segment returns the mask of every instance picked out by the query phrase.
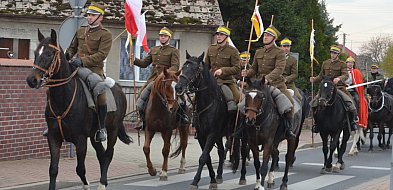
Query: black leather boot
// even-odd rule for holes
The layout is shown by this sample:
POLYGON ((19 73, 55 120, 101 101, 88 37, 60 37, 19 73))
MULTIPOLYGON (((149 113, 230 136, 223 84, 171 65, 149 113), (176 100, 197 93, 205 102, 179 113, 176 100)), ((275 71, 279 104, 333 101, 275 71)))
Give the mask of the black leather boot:
POLYGON ((290 118, 285 114, 284 113, 283 119, 284 125, 286 129, 286 137, 290 139, 295 138, 296 138, 296 136, 292 131, 292 127, 291 118, 290 118))
POLYGON ((350 111, 350 130, 352 131, 356 131, 358 127, 356 123, 359 121, 357 114, 357 112, 356 111, 352 111, 351 113, 350 111))
POLYGON ((106 141, 107 137, 107 134, 105 126, 105 122, 107 111, 107 106, 105 105, 101 106, 98 106, 98 110, 99 128, 96 132, 95 135, 95 141, 97 142, 101 142, 106 141))
POLYGON ((134 129, 139 131, 140 130, 144 130, 145 128, 144 122, 144 118, 145 116, 144 111, 140 110, 138 111, 139 113, 140 121, 140 125, 134 128, 134 129))

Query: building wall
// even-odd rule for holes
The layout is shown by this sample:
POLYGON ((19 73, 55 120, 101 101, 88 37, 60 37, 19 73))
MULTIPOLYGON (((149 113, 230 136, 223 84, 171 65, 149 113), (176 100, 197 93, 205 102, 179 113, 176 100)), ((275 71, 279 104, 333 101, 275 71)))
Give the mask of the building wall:
MULTIPOLYGON (((46 138, 42 136, 42 132, 46 129, 46 124, 44 116, 44 112, 46 103, 46 95, 44 89, 31 89, 26 82, 26 77, 30 74, 32 65, 31 61, 21 61, 10 63, 8 59, 0 59, 0 160, 12 160, 34 158, 47 158, 50 156, 46 138)), ((64 142, 61 154, 63 156, 67 156, 69 152, 69 144, 64 142)))

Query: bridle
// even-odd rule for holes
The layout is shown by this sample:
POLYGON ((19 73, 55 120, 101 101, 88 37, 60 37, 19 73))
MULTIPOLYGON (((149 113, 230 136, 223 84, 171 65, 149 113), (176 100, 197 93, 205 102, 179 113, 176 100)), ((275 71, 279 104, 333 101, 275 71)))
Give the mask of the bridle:
MULTIPOLYGON (((264 112, 263 107, 261 102, 261 105, 258 107, 260 108, 258 108, 247 106, 244 108, 245 112, 250 111, 254 112, 256 115, 257 116, 261 115, 264 112)), ((263 92, 259 90, 253 89, 254 90, 246 91, 245 90, 245 94, 255 93, 258 94, 263 94, 263 92)), ((264 98, 260 101, 264 101, 266 99, 264 98)))
POLYGON ((376 100, 376 103, 379 103, 381 100, 382 98, 382 102, 380 107, 376 109, 372 108, 371 105, 371 101, 368 106, 368 107, 371 112, 376 112, 374 113, 378 112, 383 109, 384 105, 385 105, 385 101, 384 92, 381 92, 381 96, 377 98, 379 99, 376 100))
MULTIPOLYGON (((207 86, 200 88, 200 84, 203 78, 202 72, 203 68, 202 66, 198 66, 198 70, 197 71, 193 77, 189 77, 183 74, 183 71, 180 75, 179 78, 183 78, 186 79, 187 83, 186 85, 187 91, 186 93, 188 94, 193 93, 207 89, 207 86), (194 82, 198 79, 199 79, 197 85, 194 85, 194 82)), ((186 61, 197 65, 201 63, 199 63, 195 61, 189 60, 186 61)))
MULTIPOLYGON (((326 99, 322 97, 319 97, 319 103, 324 101, 325 103, 326 101, 326 105, 324 106, 328 107, 331 106, 335 103, 336 99, 336 95, 335 95, 337 91, 337 88, 335 88, 332 82, 328 82, 326 81, 323 83, 327 84, 328 83, 332 85, 333 85, 334 88, 333 89, 330 93, 329 96, 330 94, 330 99, 326 99)), ((319 93, 321 93, 320 91, 319 93)))
POLYGON ((161 94, 163 91, 165 94, 165 89, 167 88, 168 84, 165 82, 171 81, 169 82, 177 81, 174 79, 165 79, 158 81, 164 84, 162 85, 160 85, 160 89, 159 90, 155 90, 156 93, 165 107, 168 108, 169 103, 170 101, 174 102, 178 99, 175 98, 177 97, 169 98, 165 95, 161 94))

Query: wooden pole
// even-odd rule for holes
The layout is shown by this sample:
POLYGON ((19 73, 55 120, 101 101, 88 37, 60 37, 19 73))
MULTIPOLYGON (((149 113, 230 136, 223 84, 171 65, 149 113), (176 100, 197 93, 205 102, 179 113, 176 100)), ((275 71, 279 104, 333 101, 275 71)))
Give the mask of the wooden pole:
MULTIPOLYGON (((132 101, 133 107, 133 111, 137 110, 136 109, 136 99, 137 95, 136 84, 134 61, 133 59, 136 58, 133 56, 135 56, 132 50, 133 49, 132 46, 133 45, 132 40, 132 36, 128 33, 126 34, 130 36, 128 36, 130 41, 129 46, 129 58, 130 66, 132 71, 133 77, 134 75, 133 86, 133 97, 132 101)), ((140 133, 138 129, 138 146, 140 146, 140 133)))
POLYGON ((272 15, 271 20, 270 26, 271 24, 272 26, 274 19, 274 15, 272 15))
MULTIPOLYGON (((251 28, 249 38, 247 52, 248 56, 249 55, 251 43, 253 32, 253 25, 251 21, 251 28)), ((234 131, 235 132, 237 127, 240 110, 238 106, 236 118, 235 122, 234 131)), ((242 92, 243 90, 243 86, 245 79, 245 77, 242 77, 242 82, 240 86, 240 91, 242 92)), ((234 146, 234 141, 232 141, 231 152, 230 152, 232 156, 232 154, 234 146)), ((254 10, 253 15, 258 4, 258 0, 256 0, 254 8, 254 10)), ((240 102, 243 98, 243 94, 244 93, 240 93, 240 98, 239 100, 240 102)), ((247 64, 245 64, 244 69, 245 71, 247 68, 247 64)), ((263 32, 262 30, 261 32, 263 32)))
MULTIPOLYGON (((314 57, 311 57, 311 77, 314 77, 313 70, 313 63, 314 57)), ((312 97, 312 101, 314 98, 314 84, 312 81, 311 85, 312 89, 311 93, 312 97)), ((312 131, 312 142, 311 146, 314 147, 314 134, 312 131)), ((313 26, 314 22, 313 24, 313 19, 311 19, 311 31, 315 30, 314 29, 313 26)), ((312 115, 312 125, 311 129, 313 128, 315 124, 314 122, 314 118, 312 115)), ((315 32, 314 34, 314 40, 315 38, 315 32)))

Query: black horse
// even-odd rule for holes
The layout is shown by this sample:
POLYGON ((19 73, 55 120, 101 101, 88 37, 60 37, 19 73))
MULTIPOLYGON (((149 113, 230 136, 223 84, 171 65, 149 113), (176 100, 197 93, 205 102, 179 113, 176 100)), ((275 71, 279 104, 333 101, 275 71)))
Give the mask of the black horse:
POLYGON ((48 141, 51 157, 49 173, 50 177, 49 189, 53 190, 56 189, 56 180, 58 172, 58 167, 62 142, 66 141, 71 142, 76 146, 77 162, 76 171, 86 189, 89 184, 86 178, 85 160, 87 148, 87 138, 90 137, 90 141, 96 152, 100 165, 101 176, 100 180, 99 189, 105 189, 108 184, 107 179, 108 168, 113 156, 114 150, 114 146, 118 137, 123 142, 127 144, 131 143, 132 139, 126 134, 123 122, 126 110, 126 98, 120 86, 117 84, 111 88, 113 94, 117 105, 117 111, 108 113, 106 121, 106 127, 108 135, 106 151, 101 142, 95 142, 94 138, 94 134, 98 127, 98 121, 96 112, 88 107, 86 97, 81 82, 76 75, 77 71, 66 59, 64 54, 57 41, 57 33, 52 29, 51 32, 51 37, 45 38, 38 29, 38 34, 39 44, 34 52, 35 56, 33 69, 31 73, 27 78, 28 85, 33 88, 47 87, 47 103, 45 112, 45 116, 48 127, 48 141))
POLYGON ((345 106, 344 102, 339 95, 337 91, 338 90, 333 82, 331 77, 323 76, 319 89, 319 93, 320 97, 319 99, 318 106, 314 114, 315 123, 319 127, 320 133, 321 138, 323 143, 324 166, 321 170, 321 174, 325 174, 332 171, 337 172, 344 169, 345 167, 342 157, 346 150, 347 142, 350 136, 349 124, 348 117, 345 106), (332 157, 333 153, 336 148, 338 148, 338 160, 335 166, 332 169, 332 157), (340 132, 343 132, 343 136, 342 141, 340 146, 339 142, 340 132), (328 147, 329 137, 330 135, 330 147, 328 147))
POLYGON ((382 92, 383 83, 375 85, 371 85, 367 88, 367 92, 370 96, 369 108, 368 127, 370 131, 370 135, 369 136, 370 140, 370 144, 369 151, 373 151, 373 145, 374 129, 376 126, 379 130, 378 136, 379 147, 383 149, 389 148, 390 142, 390 138, 392 134, 393 124, 393 96, 388 93, 382 92), (389 130, 389 136, 387 142, 385 144, 385 123, 389 130), (383 143, 381 141, 383 137, 383 143))
POLYGON ((209 171, 209 175, 211 179, 210 184, 210 188, 217 188, 217 182, 222 183, 223 165, 225 157, 223 143, 223 137, 226 133, 227 119, 228 114, 226 101, 221 89, 213 76, 209 71, 208 66, 203 63, 204 52, 199 57, 191 56, 186 51, 186 56, 187 60, 182 67, 178 83, 175 88, 178 95, 182 95, 185 93, 195 93, 195 97, 193 119, 193 125, 196 129, 198 142, 202 150, 202 153, 199 159, 199 167, 192 183, 191 184, 189 189, 197 189, 201 177, 201 173, 204 166, 206 164, 209 171), (212 165, 210 153, 215 143, 217 146, 219 158, 219 163, 216 177, 212 165))

